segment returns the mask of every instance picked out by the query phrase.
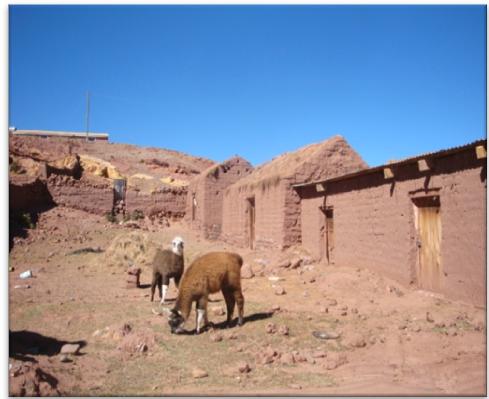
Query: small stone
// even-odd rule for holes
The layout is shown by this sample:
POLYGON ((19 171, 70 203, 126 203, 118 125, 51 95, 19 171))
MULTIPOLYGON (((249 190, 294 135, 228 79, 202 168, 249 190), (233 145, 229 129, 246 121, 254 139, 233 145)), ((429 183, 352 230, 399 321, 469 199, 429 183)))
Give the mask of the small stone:
POLYGON ((286 293, 285 289, 281 286, 276 286, 274 291, 275 295, 284 295, 286 293))
POLYGON ((295 363, 295 360, 293 354, 289 353, 285 353, 281 355, 280 359, 280 363, 286 365, 291 365, 295 363))
POLYGON ((266 326, 266 332, 269 334, 273 334, 277 332, 277 328, 275 324, 271 323, 268 323, 266 326))
POLYGON ((455 328, 450 328, 447 330, 447 334, 450 336, 456 336, 457 334, 457 329, 455 328))
POLYGON ((351 311, 351 313, 356 314, 358 314, 358 309, 356 308, 352 308, 351 311))
POLYGON ((338 304, 336 300, 334 299, 329 299, 328 304, 330 306, 336 306, 338 304))
POLYGON ((320 312, 323 313, 328 313, 329 311, 328 307, 324 306, 320 308, 320 312))
POLYGON ((296 259, 291 260, 290 267, 291 269, 295 269, 299 267, 300 267, 301 263, 302 263, 302 259, 298 258, 294 258, 296 259))
POLYGON ((407 328, 407 324, 405 323, 401 323, 398 328, 400 329, 398 330, 405 330, 407 328))
POLYGON ((299 390, 303 389, 302 388, 302 386, 298 384, 289 384, 289 388, 299 390))
POLYGON ((331 353, 326 363, 326 367, 328 370, 332 370, 337 368, 347 363, 347 358, 345 354, 341 353, 337 353, 333 352, 334 353, 331 353))
POLYGON ((430 312, 427 312, 426 315, 426 320, 431 323, 435 322, 434 321, 434 320, 430 312))
POLYGON ((237 370, 241 373, 248 373, 252 370, 251 369, 248 363, 244 362, 240 362, 237 367, 237 370))
POLYGON ((281 307, 277 305, 275 305, 271 308, 271 312, 273 312, 271 313, 278 312, 281 310, 281 307))
POLYGON ((217 316, 221 316, 225 314, 225 313, 224 309, 220 306, 217 306, 212 308, 212 313, 217 316))
POLYGON ((309 283, 313 283, 317 281, 316 280, 315 277, 311 277, 309 280, 309 283))
POLYGON ((192 373, 192 377, 196 379, 208 377, 208 373, 204 370, 199 368, 194 368, 191 373, 192 373))
POLYGON ((61 354, 60 359, 61 362, 65 363, 72 362, 72 361, 67 354, 61 354))
POLYGON ((79 351, 80 347, 80 345, 78 344, 66 344, 62 346, 60 353, 63 354, 75 354, 79 351))
POLYGON ((282 335, 287 336, 289 335, 289 328, 287 326, 283 325, 279 327, 278 332, 278 333, 282 335))
POLYGON ((215 334, 211 334, 210 337, 211 341, 215 342, 219 342, 223 340, 223 336, 221 334, 217 333, 215 334))
POLYGON ((411 330, 412 332, 416 332, 416 333, 421 331, 421 327, 418 325, 414 326, 413 326, 411 330))
POLYGON ((320 350, 312 353, 311 356, 314 358, 323 358, 327 357, 327 352, 322 350, 320 350))

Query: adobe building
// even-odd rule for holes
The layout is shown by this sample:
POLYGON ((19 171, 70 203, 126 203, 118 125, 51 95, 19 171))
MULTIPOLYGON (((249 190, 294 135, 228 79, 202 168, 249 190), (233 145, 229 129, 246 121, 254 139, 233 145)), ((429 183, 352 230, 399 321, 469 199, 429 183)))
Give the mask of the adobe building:
POLYGON ((188 189, 186 205, 185 219, 191 227, 202 231, 205 238, 210 239, 217 239, 221 233, 223 214, 223 195, 226 188, 252 172, 253 167, 248 161, 238 156, 236 156, 220 164, 209 167, 190 182, 188 189))
POLYGON ((486 153, 487 143, 485 139, 463 146, 427 154, 348 174, 311 183, 295 185, 295 189, 301 198, 301 221, 302 245, 315 257, 329 263, 369 268, 396 280, 401 283, 444 294, 448 297, 484 306, 486 302, 486 153))
POLYGON ((91 141, 103 141, 107 142, 109 139, 109 134, 107 133, 74 132, 64 131, 31 130, 19 130, 15 128, 9 128, 9 134, 18 137, 34 137, 46 139, 73 139, 91 141))
POLYGON ((306 146, 294 152, 284 154, 254 170, 251 174, 232 185, 225 191, 223 207, 223 221, 221 239, 238 246, 254 248, 286 248, 300 242, 301 229, 300 210, 300 198, 292 186, 297 183, 330 178, 369 167, 341 136, 335 136, 323 142, 306 146))

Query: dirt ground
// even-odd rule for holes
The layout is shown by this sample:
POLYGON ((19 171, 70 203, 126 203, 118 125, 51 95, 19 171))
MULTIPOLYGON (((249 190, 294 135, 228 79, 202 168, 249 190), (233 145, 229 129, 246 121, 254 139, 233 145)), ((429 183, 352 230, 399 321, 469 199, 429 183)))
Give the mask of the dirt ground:
MULTIPOLYGON (((393 281, 355 265, 328 265, 313 263, 298 247, 284 251, 252 251, 202 239, 182 223, 139 229, 113 224, 101 217, 57 206, 40 215, 36 228, 28 230, 27 238, 17 238, 9 256, 9 389, 11 394, 27 394, 83 396, 155 396, 176 394, 221 395, 466 395, 484 396, 486 392, 486 310, 446 299, 431 293, 401 286, 393 281), (186 265, 199 254, 216 249, 234 250, 244 257, 247 277, 242 282, 245 299, 245 325, 223 329, 219 324, 225 320, 225 305, 220 294, 213 295, 209 307, 209 318, 217 326, 199 335, 172 335, 158 302, 149 301, 151 272, 147 266, 142 267, 141 288, 126 289, 126 269, 107 264, 104 251, 118 235, 132 231, 143 232, 162 247, 167 247, 176 234, 184 237, 186 265), (64 343, 79 343, 78 354, 59 354, 64 343), (19 273, 32 270, 33 278, 20 279, 19 273), (326 333, 329 339, 321 339, 312 334, 316 331, 326 333)), ((166 307, 171 307, 177 291, 172 281, 166 307)), ((193 328, 195 319, 192 315, 187 326, 193 328)))

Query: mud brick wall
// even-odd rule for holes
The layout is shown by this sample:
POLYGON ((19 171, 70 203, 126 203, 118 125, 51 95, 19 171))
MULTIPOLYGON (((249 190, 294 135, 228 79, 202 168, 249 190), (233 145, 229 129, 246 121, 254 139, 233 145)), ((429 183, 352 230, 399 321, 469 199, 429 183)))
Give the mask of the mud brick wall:
POLYGON ((241 246, 242 247, 249 246, 248 235, 248 225, 247 194, 244 189, 233 185, 225 191, 223 201, 223 218, 222 229, 220 238, 225 241, 233 245, 241 246))
MULTIPOLYGON (((333 262, 338 264, 369 268, 384 274, 402 283, 418 285, 416 274, 418 258, 416 219, 414 200, 421 197, 439 195, 440 199, 442 275, 438 291, 449 297, 480 305, 485 304, 486 254, 486 160, 476 160, 474 148, 470 150, 436 159, 433 171, 423 174, 418 171, 416 164, 406 165, 396 172, 395 180, 384 180, 383 171, 329 184, 327 188, 326 204, 334 208, 334 242, 333 262)), ((318 258, 323 257, 325 244, 320 235, 320 229, 325 217, 318 207, 323 204, 324 197, 316 192, 313 186, 301 192, 302 200, 301 205, 302 245, 318 258)))
POLYGON ((175 219, 183 218, 185 211, 187 192, 187 188, 178 188, 171 187, 161 189, 152 193, 147 193, 130 189, 126 190, 126 212, 131 213, 137 210, 141 210, 147 216, 154 216, 158 214, 175 219))
POLYGON ((189 186, 188 191, 185 220, 193 227, 199 229, 204 233, 204 237, 208 239, 217 239, 221 234, 223 218, 223 199, 225 189, 243 177, 249 174, 253 168, 252 165, 241 157, 235 157, 221 164, 204 171, 200 176, 192 181, 189 186), (197 205, 195 211, 195 220, 192 220, 192 206, 193 194, 195 194, 197 205))
POLYGON ((112 210, 113 202, 113 192, 112 185, 105 179, 82 179, 78 180, 68 176, 60 176, 52 175, 47 181, 47 186, 50 194, 56 204, 81 210, 100 215, 104 215, 112 210))

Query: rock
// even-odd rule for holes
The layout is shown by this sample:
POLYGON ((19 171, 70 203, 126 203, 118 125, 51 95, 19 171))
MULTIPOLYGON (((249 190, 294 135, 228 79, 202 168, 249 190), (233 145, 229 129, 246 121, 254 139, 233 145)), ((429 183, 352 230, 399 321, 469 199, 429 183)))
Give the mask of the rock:
POLYGON ((61 354, 75 354, 79 351, 80 347, 80 345, 78 344, 66 344, 64 345, 63 345, 60 351, 61 354))
POLYGON ((70 362, 72 361, 67 354, 63 354, 61 355, 60 356, 60 361, 65 363, 70 362))
POLYGON ((290 261, 290 267, 291 269, 295 269, 301 266, 302 262, 302 259, 300 258, 295 258, 290 261))
POLYGON ((277 332, 277 328, 275 324, 271 323, 268 323, 266 326, 266 332, 269 334, 273 334, 277 332))
POLYGON ((287 336, 289 335, 289 328, 287 326, 283 325, 279 327, 278 332, 278 333, 282 335, 287 336))
POLYGON ((356 308, 352 308, 351 311, 351 313, 356 314, 358 314, 358 309, 356 308))
POLYGON ((327 370, 332 370, 337 368, 347 363, 347 359, 346 354, 333 352, 329 356, 325 366, 327 370))
POLYGON ((213 334, 210 335, 210 340, 214 342, 219 342, 223 340, 223 336, 221 334, 217 333, 213 334))
POLYGON ((248 373, 252 370, 247 362, 240 362, 237 366, 237 368, 238 372, 243 373, 248 373))
POLYGON ((405 323, 401 323, 398 328, 400 329, 398 330, 405 330, 407 328, 407 324, 405 323))
POLYGON ((301 390, 302 388, 302 386, 298 384, 289 384, 288 387, 292 389, 301 390))
POLYGON ((278 312, 281 310, 281 307, 277 305, 274 305, 271 309, 272 314, 273 313, 278 312))
POLYGON ((289 268, 291 265, 291 261, 289 260, 286 260, 282 261, 277 264, 277 268, 289 268))
POLYGON ((316 278, 315 277, 311 277, 309 280, 309 283, 313 283, 316 282, 316 278))
POLYGON ((225 314, 225 313, 224 309, 220 306, 216 306, 218 307, 212 307, 211 309, 213 314, 217 316, 221 316, 225 314))
POLYGON ((447 330, 447 335, 451 336, 455 336, 459 333, 457 333, 457 329, 452 327, 447 330))
POLYGON ((230 340, 234 340, 238 338, 237 334, 235 332, 231 332, 228 334, 226 334, 225 338, 230 340))
POLYGON ((255 274, 249 264, 246 263, 242 266, 241 271, 241 278, 244 279, 249 279, 253 278, 255 274))
POLYGON ((295 360, 293 354, 289 353, 285 353, 281 355, 280 359, 280 363, 284 365, 291 365, 295 363, 295 360))
POLYGON ((208 373, 204 370, 199 368, 194 368, 191 373, 193 378, 197 379, 202 378, 208 377, 208 373))
POLYGON ((435 325, 435 327, 439 328, 443 328, 446 327, 445 323, 443 322, 436 322, 435 325))
POLYGON ((280 286, 276 286, 274 291, 275 295, 284 295, 286 292, 284 288, 280 286))
POLYGON ((343 344, 348 347, 355 348, 361 348, 366 346, 366 344, 365 340, 361 334, 357 333, 352 333, 346 337, 343 341, 343 344))
POLYGON ((328 307, 324 306, 320 308, 320 312, 323 313, 328 313, 329 311, 328 307))
POLYGON ((323 358, 327 357, 327 352, 322 350, 320 350, 312 353, 311 356, 314 358, 323 358))
POLYGON ((337 301, 334 299, 329 299, 328 302, 328 306, 335 306, 337 305, 337 301))
POLYGON ((292 352, 292 353, 294 357, 295 362, 302 363, 307 361, 307 358, 303 354, 298 351, 297 351, 292 352))
POLYGON ((426 315, 426 320, 431 323, 435 322, 434 321, 434 320, 430 312, 427 312, 426 315))
POLYGON ((412 332, 416 332, 416 333, 421 331, 421 327, 418 325, 414 326, 411 329, 412 332))

